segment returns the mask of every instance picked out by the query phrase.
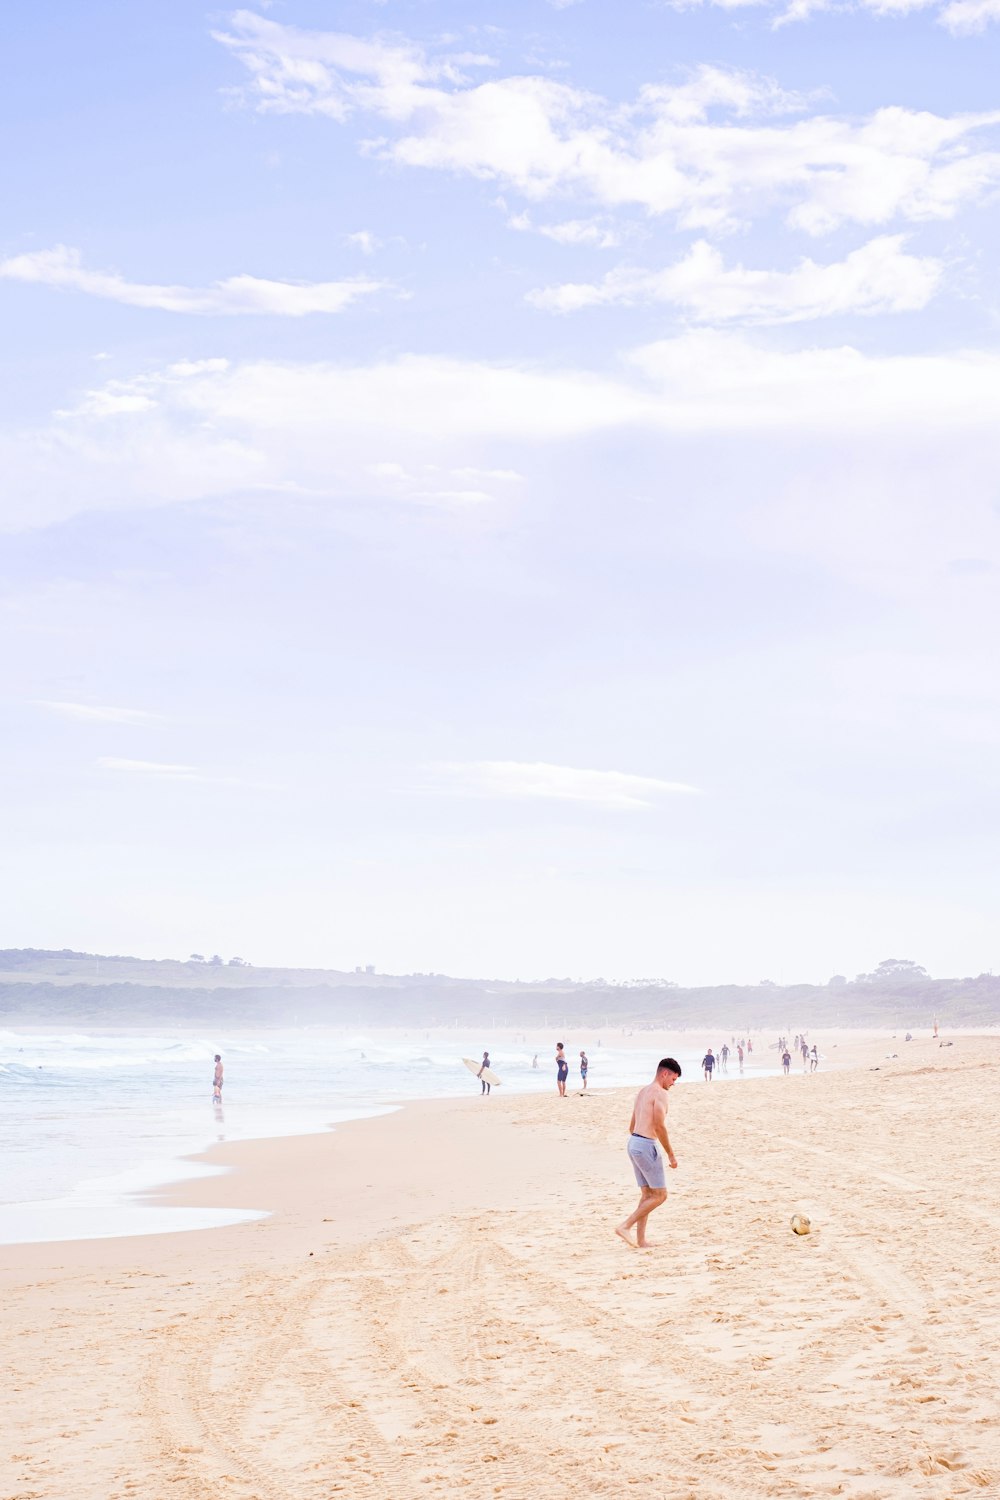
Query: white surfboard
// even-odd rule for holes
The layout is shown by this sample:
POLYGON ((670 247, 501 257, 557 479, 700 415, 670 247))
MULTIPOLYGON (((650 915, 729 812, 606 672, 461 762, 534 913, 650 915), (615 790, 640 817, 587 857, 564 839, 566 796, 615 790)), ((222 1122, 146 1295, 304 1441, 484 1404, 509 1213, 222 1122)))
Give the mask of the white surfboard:
MULTIPOLYGON (((489 1067, 482 1071, 482 1077, 492 1086, 501 1085, 502 1081, 499 1076, 489 1067)), ((465 1066, 474 1074, 478 1076, 482 1065, 481 1062, 470 1058, 463 1058, 462 1060, 465 1066)))

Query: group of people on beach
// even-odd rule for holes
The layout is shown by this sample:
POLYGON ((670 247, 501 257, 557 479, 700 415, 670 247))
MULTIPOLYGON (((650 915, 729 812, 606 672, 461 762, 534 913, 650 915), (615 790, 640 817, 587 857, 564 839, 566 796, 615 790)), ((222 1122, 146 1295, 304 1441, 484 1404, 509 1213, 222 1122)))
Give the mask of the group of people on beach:
POLYGON ((751 1055, 753 1050, 752 1040, 749 1035, 738 1040, 733 1036, 733 1050, 725 1042, 716 1054, 710 1046, 702 1060, 702 1071, 706 1082, 712 1082, 717 1066, 720 1074, 728 1074, 728 1061, 734 1050, 738 1061, 739 1074, 743 1074, 745 1057, 751 1055))
MULTIPOLYGON (((556 1046, 555 1060, 557 1071, 557 1092, 562 1097, 566 1097, 566 1087, 569 1071, 569 1063, 566 1057, 563 1043, 559 1042, 556 1046)), ((586 1091, 588 1080, 589 1061, 586 1052, 581 1050, 579 1057, 579 1067, 581 1079, 581 1091, 586 1091)))
MULTIPOLYGON (((557 1073, 557 1093, 562 1097, 566 1097, 566 1089, 569 1073, 569 1064, 563 1043, 559 1042, 556 1046, 555 1060, 557 1073)), ((484 1050, 481 1066, 477 1075, 481 1082, 481 1093, 485 1096, 491 1092, 491 1084, 486 1074, 491 1066, 489 1052, 484 1050)), ((579 1067, 581 1082, 581 1092, 586 1092, 588 1084, 589 1060, 585 1051, 581 1050, 579 1056, 579 1067)), ((537 1070, 539 1057, 535 1054, 532 1061, 532 1068, 537 1070)))
MULTIPOLYGON (((794 1048, 801 1056, 803 1069, 813 1073, 818 1070, 819 1060, 818 1048, 815 1043, 810 1047, 804 1034, 797 1034, 794 1039, 794 1048)), ((781 1057, 783 1072, 787 1076, 790 1070, 792 1055, 786 1037, 779 1037, 777 1045, 781 1057)))

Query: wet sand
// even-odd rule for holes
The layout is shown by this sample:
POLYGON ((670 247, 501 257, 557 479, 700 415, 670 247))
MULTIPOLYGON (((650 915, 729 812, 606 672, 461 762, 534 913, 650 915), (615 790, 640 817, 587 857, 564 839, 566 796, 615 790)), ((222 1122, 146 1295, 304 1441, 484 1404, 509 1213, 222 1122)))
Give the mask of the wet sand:
POLYGON ((0 1396, 0 1500, 205 1500, 324 1500, 328 1497, 612 1496, 649 1491, 678 1500, 844 1495, 860 1500, 948 1500, 964 1494, 1000 1495, 1000 1199, 998 1195, 1000 1039, 959 1038, 947 1049, 922 1036, 913 1042, 841 1038, 836 1057, 848 1070, 672 1090, 669 1126, 680 1169, 669 1174, 670 1202, 649 1221, 655 1252, 629 1251, 613 1233, 637 1197, 624 1151, 631 1093, 470 1099, 421 1104, 324 1135, 220 1147, 207 1158, 237 1167, 229 1177, 178 1185, 171 1201, 272 1209, 272 1218, 216 1231, 0 1249, 4 1349, 12 1369, 0 1396), (814 1233, 799 1239, 788 1228, 794 1210, 810 1214, 814 1233))

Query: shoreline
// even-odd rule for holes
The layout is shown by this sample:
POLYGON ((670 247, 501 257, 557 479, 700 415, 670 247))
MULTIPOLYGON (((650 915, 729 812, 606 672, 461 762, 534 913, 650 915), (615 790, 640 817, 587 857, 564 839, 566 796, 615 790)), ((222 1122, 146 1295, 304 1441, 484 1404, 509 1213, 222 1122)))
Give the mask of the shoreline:
MULTIPOLYGON (((332 1100, 325 1117, 314 1108, 316 1123, 310 1130, 256 1129, 221 1147, 217 1142, 145 1163, 145 1170, 131 1169, 84 1183, 61 1198, 0 1205, 0 1248, 21 1244, 69 1244, 79 1240, 145 1237, 157 1234, 193 1233, 203 1229, 233 1227, 245 1219, 263 1217, 272 1211, 268 1204, 231 1204, 227 1184, 233 1172, 251 1170, 254 1154, 237 1150, 232 1165, 226 1149, 328 1135, 346 1126, 413 1103, 478 1096, 471 1092, 392 1096, 391 1091, 377 1103, 352 1105, 347 1111, 332 1100), (196 1204, 188 1202, 183 1193, 193 1179, 199 1181, 196 1204)), ((639 1087, 641 1062, 683 1042, 682 1053, 690 1046, 685 1033, 651 1031, 637 1033, 602 1033, 599 1039, 618 1060, 636 1055, 634 1077, 628 1084, 592 1085, 590 1094, 607 1093, 610 1087, 639 1087)), ((822 1070, 850 1068, 859 1052, 890 1045, 896 1038, 884 1030, 820 1031, 811 1033, 821 1047, 822 1070)), ((743 1073, 716 1074, 716 1082, 757 1082, 780 1074, 773 1045, 759 1042, 743 1073)), ((508 1097, 547 1097, 550 1086, 545 1067, 537 1077, 509 1082, 501 1091, 508 1097)), ((490 1046, 524 1047, 524 1034, 515 1028, 495 1033, 490 1046)), ((368 1028, 371 1035, 383 1040, 414 1041, 411 1028, 368 1028)), ((451 1039, 452 1028, 421 1028, 421 1040, 430 1047, 451 1039)), ((587 1035, 595 1071, 600 1075, 601 1053, 587 1035)), ((259 1028, 247 1028, 240 1036, 248 1041, 268 1035, 259 1028)), ((700 1072, 687 1072, 682 1087, 701 1082, 700 1072)), ((343 1037, 343 1028, 326 1028, 328 1035, 343 1037)), ((145 1028, 133 1028, 133 1036, 148 1036, 145 1028)), ((792 1066, 792 1077, 802 1073, 797 1059, 792 1066)), ((579 1087, 571 1071, 570 1095, 579 1087)), ((215 1128, 206 1121, 203 1132, 210 1134, 215 1128)))

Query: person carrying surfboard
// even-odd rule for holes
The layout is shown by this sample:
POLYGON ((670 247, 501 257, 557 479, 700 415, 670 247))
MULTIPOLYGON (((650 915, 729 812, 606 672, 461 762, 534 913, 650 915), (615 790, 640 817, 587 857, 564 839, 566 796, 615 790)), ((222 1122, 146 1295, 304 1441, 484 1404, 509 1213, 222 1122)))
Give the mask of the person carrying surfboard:
POLYGON ((481 1079, 481 1093, 485 1095, 491 1092, 491 1085, 489 1080, 483 1076, 485 1071, 489 1069, 491 1065, 488 1051, 484 1051, 482 1065, 477 1076, 481 1079))

